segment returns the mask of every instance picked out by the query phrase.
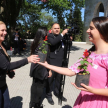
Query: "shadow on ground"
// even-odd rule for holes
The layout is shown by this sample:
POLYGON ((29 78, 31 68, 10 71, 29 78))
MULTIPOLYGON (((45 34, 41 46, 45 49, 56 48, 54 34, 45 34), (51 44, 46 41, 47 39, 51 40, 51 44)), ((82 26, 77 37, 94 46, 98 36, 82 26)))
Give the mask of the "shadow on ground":
POLYGON ((70 51, 74 50, 73 51, 79 50, 84 48, 78 47, 73 45, 72 47, 71 45, 70 51))
POLYGON ((11 98, 11 108, 17 108, 15 107, 19 108, 22 108, 22 104, 24 104, 22 102, 23 98, 19 96, 18 96, 11 98))
POLYGON ((69 105, 66 105, 61 108, 73 108, 69 105))

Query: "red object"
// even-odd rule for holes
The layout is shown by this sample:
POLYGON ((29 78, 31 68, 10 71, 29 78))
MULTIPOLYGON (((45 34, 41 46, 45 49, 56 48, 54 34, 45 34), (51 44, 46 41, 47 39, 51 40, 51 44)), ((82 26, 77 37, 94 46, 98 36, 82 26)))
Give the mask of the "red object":
POLYGON ((46 35, 44 41, 47 41, 48 40, 47 37, 46 35))
POLYGON ((12 51, 12 47, 10 47, 11 52, 12 51))
POLYGON ((49 30, 49 33, 51 33, 51 30, 49 30))
POLYGON ((40 0, 43 2, 47 2, 47 0, 40 0))
POLYGON ((83 55, 86 57, 90 56, 89 55, 89 53, 87 49, 86 49, 84 53, 83 51, 83 55))

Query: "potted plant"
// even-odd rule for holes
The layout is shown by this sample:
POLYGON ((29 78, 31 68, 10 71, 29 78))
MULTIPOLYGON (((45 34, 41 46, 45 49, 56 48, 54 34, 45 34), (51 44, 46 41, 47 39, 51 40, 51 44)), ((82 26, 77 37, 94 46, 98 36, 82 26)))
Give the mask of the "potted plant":
POLYGON ((89 64, 92 66, 92 63, 90 61, 91 57, 90 59, 89 56, 91 52, 87 51, 87 48, 83 54, 83 57, 78 58, 82 60, 80 60, 80 66, 79 64, 78 68, 80 71, 80 72, 76 74, 76 76, 75 83, 77 87, 83 87, 79 84, 83 83, 87 85, 89 84, 89 82, 90 74, 88 70, 87 72, 87 68, 89 64))
POLYGON ((45 40, 42 40, 38 43, 40 43, 39 52, 38 50, 38 55, 40 59, 40 62, 45 62, 47 56, 48 48, 48 44, 50 44, 46 41, 48 40, 46 35, 45 40))

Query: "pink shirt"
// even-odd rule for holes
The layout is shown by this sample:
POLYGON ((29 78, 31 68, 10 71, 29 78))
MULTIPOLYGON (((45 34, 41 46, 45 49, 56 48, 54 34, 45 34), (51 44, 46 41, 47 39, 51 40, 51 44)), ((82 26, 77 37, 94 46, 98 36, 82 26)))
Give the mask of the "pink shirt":
MULTIPOLYGON (((107 74, 108 70, 108 54, 95 54, 93 51, 89 57, 91 58, 90 61, 91 59, 93 60, 89 62, 92 62, 93 66, 92 67, 89 63, 87 70, 88 71, 90 72, 90 78, 89 85, 95 88, 104 88, 108 87, 108 78, 107 80, 108 76, 108 72, 107 74)), ((78 60, 75 64, 69 67, 69 69, 70 69, 76 73, 78 73, 80 71, 77 67, 80 65, 79 61, 81 60, 78 60)))

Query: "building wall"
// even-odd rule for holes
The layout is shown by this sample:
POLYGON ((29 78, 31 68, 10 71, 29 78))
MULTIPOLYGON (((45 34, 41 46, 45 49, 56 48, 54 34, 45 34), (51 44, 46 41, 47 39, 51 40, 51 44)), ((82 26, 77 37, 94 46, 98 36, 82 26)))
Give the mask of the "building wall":
POLYGON ((99 15, 99 7, 101 3, 103 4, 104 8, 104 16, 108 16, 108 0, 85 0, 85 9, 84 22, 84 27, 83 34, 84 38, 83 36, 83 41, 85 41, 90 44, 92 43, 90 42, 89 41, 88 34, 86 32, 89 27, 90 21, 91 23, 92 18, 100 16, 99 15))

